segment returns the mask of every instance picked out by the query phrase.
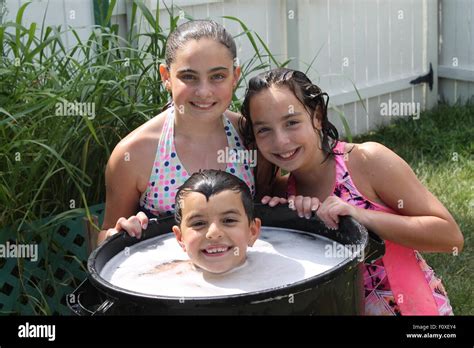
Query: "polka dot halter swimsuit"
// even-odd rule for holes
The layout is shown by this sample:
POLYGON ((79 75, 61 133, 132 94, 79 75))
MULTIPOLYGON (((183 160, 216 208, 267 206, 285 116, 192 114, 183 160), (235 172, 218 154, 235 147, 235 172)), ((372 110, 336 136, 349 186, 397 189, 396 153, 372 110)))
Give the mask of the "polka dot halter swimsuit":
MULTIPOLYGON (((148 216, 164 216, 173 214, 175 206, 174 203, 176 194, 179 187, 189 178, 192 173, 188 173, 179 159, 175 148, 174 139, 174 107, 171 107, 168 111, 159 142, 150 178, 146 189, 140 197, 140 210, 144 211, 148 216)), ((252 169, 246 161, 233 161, 236 163, 226 163, 226 172, 233 174, 245 182, 250 187, 253 196, 255 193, 255 183, 252 169)), ((223 115, 222 117, 227 139, 229 151, 239 151, 246 150, 237 132, 231 122, 223 115)))

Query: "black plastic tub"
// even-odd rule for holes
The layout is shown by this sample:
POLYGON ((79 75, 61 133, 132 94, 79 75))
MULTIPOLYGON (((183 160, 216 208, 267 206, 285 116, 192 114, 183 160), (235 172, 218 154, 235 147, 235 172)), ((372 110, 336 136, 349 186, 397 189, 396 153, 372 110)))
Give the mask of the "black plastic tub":
MULTIPOLYGON (((363 260, 359 257, 348 258, 332 269, 313 277, 287 285, 262 291, 219 297, 184 298, 147 295, 127 290, 113 285, 101 277, 100 273, 105 264, 114 256, 128 247, 143 240, 170 232, 175 219, 171 217, 151 220, 141 240, 130 237, 125 233, 114 235, 92 252, 88 260, 88 278, 67 299, 69 307, 76 315, 244 315, 363 315, 364 300, 363 277, 363 260)), ((367 230, 351 217, 341 218, 339 230, 329 230, 316 218, 307 219, 299 218, 296 213, 283 206, 272 208, 261 205, 256 205, 256 215, 261 218, 263 225, 302 231, 323 236, 345 245, 359 245, 363 247, 366 263, 383 255, 384 243, 372 234, 370 239, 367 230)))

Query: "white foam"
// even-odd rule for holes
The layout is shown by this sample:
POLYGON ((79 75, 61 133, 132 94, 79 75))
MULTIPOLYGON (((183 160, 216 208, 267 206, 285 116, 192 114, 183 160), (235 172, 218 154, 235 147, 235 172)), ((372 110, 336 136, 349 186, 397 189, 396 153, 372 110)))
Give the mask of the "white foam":
POLYGON ((260 239, 256 241, 253 247, 247 249, 247 260, 244 265, 223 274, 210 274, 195 267, 189 260, 188 256, 179 246, 172 233, 160 236, 138 243, 114 256, 103 268, 101 275, 104 279, 117 286, 126 289, 146 294, 179 297, 207 297, 231 295, 264 290, 291 284, 320 274, 336 266, 347 258, 337 256, 325 257, 325 246, 335 242, 320 236, 285 229, 269 227, 262 227, 260 239))

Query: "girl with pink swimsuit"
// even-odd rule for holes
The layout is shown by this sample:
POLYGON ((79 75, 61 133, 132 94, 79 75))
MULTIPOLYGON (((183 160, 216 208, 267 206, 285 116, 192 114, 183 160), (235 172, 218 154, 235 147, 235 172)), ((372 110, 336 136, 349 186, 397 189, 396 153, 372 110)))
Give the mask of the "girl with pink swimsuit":
POLYGON ((313 212, 330 228, 337 228, 340 216, 351 215, 385 241, 386 253, 382 258, 371 264, 365 264, 364 276, 365 284, 365 313, 369 315, 453 315, 446 291, 440 281, 418 251, 459 253, 463 246, 463 236, 458 226, 446 208, 422 185, 406 162, 381 144, 375 143, 351 144, 339 141, 337 129, 329 122, 327 115, 328 97, 301 72, 287 69, 276 69, 251 78, 241 110, 246 122, 242 124, 242 133, 246 146, 256 145, 260 154, 276 167, 291 173, 285 185, 271 197, 265 196, 261 202, 273 205, 290 201, 303 216, 310 217, 313 212))

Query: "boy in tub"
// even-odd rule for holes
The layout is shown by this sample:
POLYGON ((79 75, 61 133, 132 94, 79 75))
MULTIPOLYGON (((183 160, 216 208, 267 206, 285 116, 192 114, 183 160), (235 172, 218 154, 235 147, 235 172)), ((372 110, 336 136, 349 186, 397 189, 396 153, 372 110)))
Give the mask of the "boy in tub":
POLYGON ((247 247, 253 245, 260 235, 261 220, 254 217, 254 208, 251 194, 248 186, 236 176, 220 170, 203 170, 192 175, 178 190, 175 200, 175 219, 178 225, 173 226, 173 231, 179 244, 196 266, 210 273, 223 273, 242 265, 246 259, 247 247))

